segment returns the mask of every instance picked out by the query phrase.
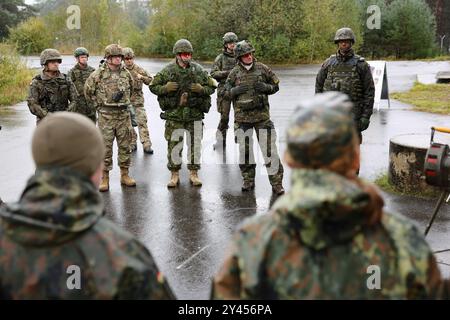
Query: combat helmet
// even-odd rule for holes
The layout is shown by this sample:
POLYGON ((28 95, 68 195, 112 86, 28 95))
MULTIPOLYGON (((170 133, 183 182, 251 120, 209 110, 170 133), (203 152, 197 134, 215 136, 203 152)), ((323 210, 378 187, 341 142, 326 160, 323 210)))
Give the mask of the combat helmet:
POLYGON ((40 63, 42 66, 46 65, 48 61, 52 61, 56 60, 60 63, 62 63, 62 57, 59 51, 55 49, 46 49, 42 51, 40 55, 40 63))
POLYGON ((82 47, 78 47, 80 48, 76 48, 74 52, 74 57, 78 57, 82 55, 85 55, 89 57, 89 52, 86 48, 82 47))
POLYGON ((121 47, 117 44, 109 44, 105 49, 105 53, 104 57, 107 58, 113 56, 122 56, 123 58, 123 51, 121 47))
POLYGON ((356 38, 354 33, 352 29, 347 27, 345 27, 338 30, 337 31, 334 38, 334 42, 337 44, 339 41, 346 40, 350 40, 353 44, 356 42, 356 38))
POLYGON ((327 93, 318 94, 310 100, 304 101, 298 106, 293 115, 287 130, 287 148, 288 152, 294 161, 310 168, 319 168, 330 164, 335 160, 351 152, 356 134, 355 126, 351 111, 352 103, 347 95, 339 92, 325 92, 327 93))
POLYGON ((225 45, 229 43, 236 43, 238 42, 238 38, 236 34, 232 32, 227 32, 223 37, 223 44, 225 45))
POLYGON ((133 50, 131 49, 133 48, 125 47, 127 48, 123 48, 123 54, 124 58, 134 58, 135 56, 135 54, 133 50))
POLYGON ((185 53, 193 53, 193 49, 192 45, 189 40, 183 39, 179 39, 174 45, 173 50, 173 54, 178 55, 176 54, 185 53))
POLYGON ((255 52, 255 50, 253 46, 247 41, 246 40, 242 40, 236 44, 234 51, 236 59, 246 54, 255 52))

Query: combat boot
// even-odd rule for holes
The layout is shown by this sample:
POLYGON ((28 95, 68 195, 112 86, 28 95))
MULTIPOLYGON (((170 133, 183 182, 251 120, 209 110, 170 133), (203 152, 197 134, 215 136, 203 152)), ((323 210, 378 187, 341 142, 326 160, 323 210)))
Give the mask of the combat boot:
POLYGON ((171 171, 171 178, 168 184, 167 185, 168 188, 174 188, 178 186, 180 181, 179 180, 179 171, 171 171))
POLYGON ((132 187, 136 186, 136 181, 129 176, 128 173, 128 168, 120 168, 121 173, 121 177, 120 181, 122 185, 124 185, 128 187, 132 187))
POLYGON ((254 181, 248 180, 244 180, 241 190, 245 192, 253 190, 255 187, 254 181))
POLYGON ((102 179, 101 183, 99 187, 99 191, 101 192, 105 192, 109 190, 109 171, 103 171, 102 179))
POLYGON ((282 185, 280 184, 272 186, 272 191, 277 195, 281 195, 285 193, 285 191, 282 185))
POLYGON ((193 186, 202 186, 202 183, 198 176, 198 171, 196 170, 190 170, 190 181, 193 186))
POLYGON ((144 153, 149 154, 153 154, 154 152, 150 145, 151 144, 147 144, 147 143, 143 145, 143 147, 144 153))

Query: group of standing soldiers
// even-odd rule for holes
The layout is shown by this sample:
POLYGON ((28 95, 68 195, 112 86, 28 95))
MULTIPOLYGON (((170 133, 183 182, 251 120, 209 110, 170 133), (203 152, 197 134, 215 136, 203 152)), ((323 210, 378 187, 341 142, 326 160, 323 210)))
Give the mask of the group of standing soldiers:
MULTIPOLYGON (((126 186, 135 186, 137 182, 129 176, 130 153, 137 148, 137 135, 132 126, 137 126, 144 153, 153 154, 144 105, 143 84, 148 85, 151 92, 157 95, 165 126, 164 136, 168 144, 167 153, 168 161, 167 166, 171 173, 168 188, 178 187, 180 180, 181 158, 185 134, 187 139, 189 179, 193 186, 202 186, 198 173, 200 167, 201 142, 203 135, 203 120, 211 105, 211 96, 218 87, 217 108, 221 116, 216 135, 215 149, 225 148, 231 107, 233 103, 235 141, 239 144, 240 158, 240 168, 243 180, 242 191, 254 190, 256 166, 253 151, 253 131, 255 131, 268 173, 273 192, 278 195, 283 194, 283 166, 277 151, 275 127, 270 117, 269 96, 279 91, 279 79, 270 68, 255 59, 255 49, 247 40, 239 41, 236 34, 229 32, 223 36, 223 52, 215 60, 210 74, 201 66, 192 60, 194 49, 187 39, 178 39, 173 48, 174 60, 155 75, 154 79, 142 68, 134 63, 134 51, 114 44, 105 47, 105 62, 96 70, 88 65, 89 52, 84 48, 77 48, 74 53, 77 63, 69 72, 67 76, 58 70, 63 57, 54 49, 45 49, 41 55, 41 64, 45 69, 32 80, 28 102, 30 110, 37 118, 37 123, 50 112, 67 110, 84 114, 93 121, 97 121, 106 145, 103 176, 100 191, 109 191, 109 172, 112 168, 112 145, 116 138, 118 146, 118 163, 121 170, 121 183, 126 186)), ((339 47, 338 54, 331 56, 323 65, 316 80, 316 93, 327 91, 340 91, 349 95, 354 104, 353 115, 361 139, 361 131, 367 129, 373 106, 374 87, 369 65, 360 57, 354 54, 352 48, 356 38, 350 28, 342 28, 336 33, 335 42, 339 47)))
MULTIPOLYGON (((320 93, 309 101, 302 102, 292 115, 286 134, 285 162, 292 170, 292 189, 274 204, 269 214, 251 217, 235 233, 221 267, 214 278, 211 297, 217 299, 387 299, 416 299, 449 298, 449 281, 441 277, 435 257, 419 230, 406 219, 385 210, 383 199, 375 187, 358 178, 361 134, 368 127, 372 110, 374 88, 367 62, 351 51, 355 35, 346 27, 337 32, 335 41, 339 46, 338 52, 324 63, 317 78, 316 91, 342 91, 348 95, 334 92, 320 93)), ((103 137, 88 118, 75 114, 61 112, 42 121, 33 137, 32 148, 37 170, 30 180, 18 204, 0 208, 0 257, 4 263, 0 265, 0 298, 141 298, 171 299, 175 298, 163 275, 158 269, 150 253, 130 235, 102 216, 103 204, 96 188, 100 181, 105 144, 115 137, 120 141, 131 131, 129 109, 133 78, 121 62, 123 54, 117 44, 107 47, 106 64, 89 76, 84 87, 86 103, 94 105, 103 137), (82 291, 67 288, 66 273, 61 271, 72 261, 88 270, 82 291)), ((216 86, 211 77, 197 64, 191 61, 193 51, 190 43, 182 38, 174 46, 175 61, 158 73, 150 84, 151 91, 157 95, 166 123, 165 136, 169 143, 169 153, 181 153, 172 142, 181 142, 186 131, 195 149, 197 128, 210 106, 210 97, 216 86)), ((232 100, 235 114, 235 131, 256 131, 261 148, 270 148, 270 166, 279 160, 272 137, 266 146, 262 134, 274 128, 269 116, 268 95, 279 91, 279 80, 268 67, 255 61, 253 47, 246 40, 235 44, 236 64, 228 74, 220 68, 220 57, 215 61, 219 66, 214 72, 223 79, 220 99, 232 100)), ((245 187, 253 188, 254 169, 245 162, 241 167, 245 187)), ((168 166, 172 173, 170 186, 178 186, 180 164, 169 156, 168 166)), ((270 178, 275 193, 280 186, 283 170, 280 163, 270 178)), ((30 109, 41 119, 48 112, 30 98, 30 109)), ((62 83, 66 76, 58 74, 52 78, 45 74, 37 79, 62 83)), ((198 167, 190 158, 191 182, 196 185, 198 167)), ((250 157, 249 143, 236 135, 243 152, 250 157)), ((227 126, 222 117, 218 132, 221 136, 227 126)), ((38 90, 40 83, 35 78, 33 90, 38 90)), ((119 153, 119 158, 126 151, 124 147, 119 153)), ((73 94, 67 86, 67 96, 73 94)))

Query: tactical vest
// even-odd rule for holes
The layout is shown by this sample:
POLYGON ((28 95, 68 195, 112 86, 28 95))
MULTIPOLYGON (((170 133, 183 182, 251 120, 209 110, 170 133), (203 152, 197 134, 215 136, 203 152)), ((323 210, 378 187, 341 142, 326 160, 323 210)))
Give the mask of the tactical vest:
MULTIPOLYGON (((230 71, 234 68, 236 64, 236 59, 234 58, 235 57, 228 54, 224 53, 221 56, 221 60, 222 70, 220 71, 230 71)), ((219 82, 222 86, 225 83, 226 79, 226 78, 219 82)))
POLYGON ((138 66, 139 65, 134 64, 132 68, 132 69, 127 68, 128 72, 129 71, 133 78, 134 83, 133 90, 131 98, 131 101, 135 107, 144 105, 144 97, 143 88, 144 82, 143 80, 138 78, 138 74, 143 76, 146 74, 145 70, 138 66))
POLYGON ((208 86, 208 75, 201 66, 195 63, 191 62, 190 67, 185 69, 180 68, 176 63, 172 63, 167 67, 168 77, 168 82, 177 82, 179 85, 179 89, 175 92, 158 96, 158 101, 162 110, 166 112, 161 114, 161 118, 165 120, 186 121, 196 121, 204 118, 204 113, 208 112, 211 106, 211 97, 191 92, 190 86, 195 83, 199 83, 203 86, 208 86), (184 106, 182 106, 182 94, 187 92, 187 100, 184 106))
POLYGON ((42 79, 41 75, 37 75, 34 79, 38 80, 40 85, 40 90, 39 103, 41 107, 49 112, 65 111, 68 109, 70 93, 70 83, 69 83, 66 75, 62 74, 64 78, 57 77, 52 79, 44 80, 42 79))
POLYGON ((112 71, 106 68, 108 67, 103 65, 100 69, 97 82, 96 98, 99 106, 108 106, 106 107, 122 106, 131 104, 130 98, 131 94, 130 78, 131 76, 127 70, 123 67, 117 71, 112 71), (114 97, 118 95, 121 98, 114 102, 114 97))
POLYGON ((324 83, 323 91, 339 91, 347 94, 355 104, 359 104, 363 99, 363 86, 358 72, 357 71, 357 63, 364 60, 360 57, 355 55, 347 61, 339 61, 335 55, 330 58, 327 75, 326 79, 324 83))
POLYGON ((235 101, 235 108, 242 111, 248 111, 256 109, 262 109, 264 106, 264 95, 259 93, 255 91, 254 87, 257 82, 265 82, 263 74, 261 69, 255 66, 253 69, 248 72, 243 71, 238 73, 235 82, 235 86, 244 85, 248 85, 249 90, 243 94, 239 95, 235 101))
POLYGON ((70 72, 70 77, 75 86, 76 87, 79 98, 84 99, 84 85, 89 77, 95 70, 95 69, 89 66, 88 65, 86 69, 80 69, 77 67, 72 68, 70 72))

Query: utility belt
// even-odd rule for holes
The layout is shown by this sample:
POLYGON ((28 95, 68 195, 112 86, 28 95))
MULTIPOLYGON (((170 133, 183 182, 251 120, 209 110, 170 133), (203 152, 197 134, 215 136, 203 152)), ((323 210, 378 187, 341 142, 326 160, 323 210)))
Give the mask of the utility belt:
POLYGON ((101 111, 111 112, 128 111, 128 105, 124 104, 126 105, 103 105, 98 109, 101 111))
POLYGON ((257 109, 264 109, 264 100, 262 95, 257 95, 253 97, 245 99, 238 99, 235 103, 236 107, 243 111, 251 111, 257 109))

